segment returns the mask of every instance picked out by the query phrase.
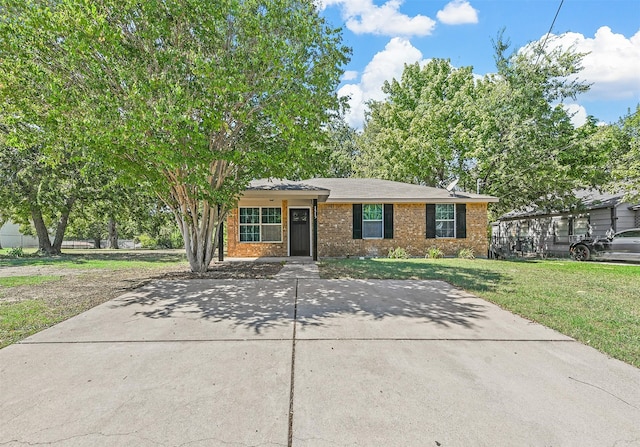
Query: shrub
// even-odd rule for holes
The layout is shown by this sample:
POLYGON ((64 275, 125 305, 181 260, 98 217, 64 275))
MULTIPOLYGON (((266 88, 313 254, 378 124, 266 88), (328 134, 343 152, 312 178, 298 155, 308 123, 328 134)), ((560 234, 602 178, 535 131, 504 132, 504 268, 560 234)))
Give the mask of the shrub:
POLYGON ((388 256, 388 258, 393 259, 405 259, 409 258, 409 256, 405 249, 399 247, 395 249, 389 249, 388 256))
POLYGON ((473 249, 467 248, 463 249, 461 249, 458 253, 458 258, 469 259, 475 259, 475 257, 473 249))
POLYGON ((436 247, 432 247, 430 248, 429 248, 425 257, 426 258, 436 259, 444 257, 444 254, 440 248, 436 247))
POLYGON ((15 247, 8 250, 8 255, 12 257, 20 258, 25 256, 24 252, 22 247, 15 247))
POLYGON ((153 249, 157 248, 158 244, 157 240, 149 235, 145 233, 137 237, 137 239, 141 245, 142 248, 149 249, 153 249))

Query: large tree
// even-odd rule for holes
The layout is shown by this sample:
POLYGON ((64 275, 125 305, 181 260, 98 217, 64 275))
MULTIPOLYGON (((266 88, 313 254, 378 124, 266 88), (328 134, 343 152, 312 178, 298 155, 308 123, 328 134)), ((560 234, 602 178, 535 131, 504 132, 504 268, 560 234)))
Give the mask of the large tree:
POLYGON ((601 158, 585 156, 584 138, 590 130, 577 131, 571 122, 571 116, 561 103, 588 90, 589 86, 576 78, 583 55, 570 49, 558 48, 546 52, 538 46, 532 46, 513 54, 507 55, 509 45, 500 35, 494 44, 497 74, 487 76, 477 84, 477 98, 474 104, 474 151, 469 154, 467 175, 471 183, 479 180, 484 192, 502 198, 496 211, 506 211, 516 208, 535 206, 551 209, 562 208, 571 203, 574 189, 593 185, 594 178, 583 176, 584 172, 593 172, 586 165, 601 158))
POLYGON ((471 67, 455 69, 448 60, 434 59, 422 67, 417 63, 405 66, 401 79, 384 83, 383 90, 387 96, 385 100, 370 103, 366 124, 359 143, 361 156, 356 166, 356 174, 369 177, 376 177, 435 186, 440 184, 457 173, 470 145, 469 112, 468 104, 474 99, 474 82, 471 67))
POLYGON ((319 15, 313 0, 146 0, 64 0, 57 2, 42 0, 7 0, 0 13, 2 52, 10 51, 29 61, 32 73, 49 75, 52 85, 44 90, 47 104, 55 110, 73 109, 71 116, 96 154, 141 179, 172 209, 183 236, 192 271, 205 272, 212 257, 224 217, 250 179, 267 176, 303 175, 312 170, 309 152, 323 136, 322 128, 341 105, 335 91, 349 50, 342 46, 339 30, 330 29, 319 15))
POLYGON ((474 190, 478 184, 482 192, 500 197, 501 201, 494 209, 499 212, 521 207, 536 206, 552 209, 571 205, 573 189, 597 185, 601 179, 611 145, 597 145, 599 133, 594 119, 577 130, 571 123, 571 117, 561 103, 588 90, 588 85, 575 77, 579 72, 582 55, 570 49, 560 48, 548 51, 532 46, 513 54, 507 54, 509 45, 500 34, 495 43, 496 73, 475 81, 470 67, 454 69, 447 60, 433 60, 423 66, 416 64, 406 66, 401 79, 385 83, 386 100, 371 103, 363 133, 359 141, 361 157, 357 162, 357 174, 429 185, 441 185, 457 177, 467 190, 474 190))
POLYGON ((626 116, 622 117, 617 125, 611 127, 616 131, 618 146, 612 151, 612 155, 610 159, 612 176, 612 181, 609 189, 616 191, 625 191, 628 200, 637 202, 640 198, 640 105, 638 105, 634 112, 629 111, 626 116))

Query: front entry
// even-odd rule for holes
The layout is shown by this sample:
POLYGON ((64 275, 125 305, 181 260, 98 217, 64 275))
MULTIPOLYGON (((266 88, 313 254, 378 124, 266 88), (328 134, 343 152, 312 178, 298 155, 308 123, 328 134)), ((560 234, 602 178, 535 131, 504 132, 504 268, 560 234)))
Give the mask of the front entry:
POLYGON ((290 256, 310 256, 310 209, 295 209, 291 208, 289 211, 289 219, 290 233, 289 237, 290 251, 290 256))

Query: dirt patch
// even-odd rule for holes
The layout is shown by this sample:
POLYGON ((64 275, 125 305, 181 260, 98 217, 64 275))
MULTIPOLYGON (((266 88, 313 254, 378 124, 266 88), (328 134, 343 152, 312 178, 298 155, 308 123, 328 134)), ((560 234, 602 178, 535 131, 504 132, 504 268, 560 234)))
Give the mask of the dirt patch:
POLYGON ((207 272, 202 274, 193 273, 189 271, 165 273, 162 279, 248 279, 252 278, 263 279, 273 278, 282 268, 283 264, 272 262, 268 263, 264 262, 229 262, 225 263, 218 263, 212 264, 207 272))
POLYGON ((4 289, 0 288, 0 302, 11 302, 36 299, 41 300, 65 314, 85 310, 107 301, 129 291, 134 290, 154 280, 177 280, 211 278, 218 279, 273 278, 283 267, 280 263, 239 262, 214 263, 205 274, 195 274, 190 271, 187 264, 180 264, 167 267, 138 268, 113 270, 107 269, 78 270, 61 268, 53 266, 29 266, 2 268, 2 276, 22 276, 41 275, 60 276, 58 280, 49 281, 41 284, 20 286, 4 289))

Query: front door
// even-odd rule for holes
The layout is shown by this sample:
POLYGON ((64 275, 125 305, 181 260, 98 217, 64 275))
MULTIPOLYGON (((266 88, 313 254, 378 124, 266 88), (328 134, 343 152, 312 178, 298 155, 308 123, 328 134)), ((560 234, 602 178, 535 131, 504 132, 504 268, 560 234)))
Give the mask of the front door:
POLYGON ((290 256, 310 256, 310 214, 309 209, 289 209, 289 219, 290 233, 289 237, 290 243, 290 256))

